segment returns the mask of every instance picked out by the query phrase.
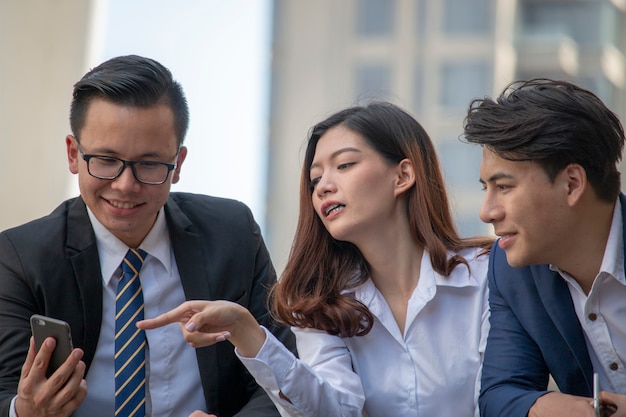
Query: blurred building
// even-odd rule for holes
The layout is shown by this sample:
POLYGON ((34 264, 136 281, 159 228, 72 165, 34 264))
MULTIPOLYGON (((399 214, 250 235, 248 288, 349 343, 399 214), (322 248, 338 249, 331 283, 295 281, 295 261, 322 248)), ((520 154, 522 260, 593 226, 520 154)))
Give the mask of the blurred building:
POLYGON ((69 194, 70 185, 75 183, 67 168, 64 138, 69 131, 67 118, 73 83, 81 77, 87 67, 91 52, 89 46, 98 30, 92 19, 97 12, 99 0, 58 0, 52 1, 30 0, 0 0, 0 99, 0 163, 3 173, 0 190, 4 203, 0 212, 0 230, 20 224, 49 213, 69 194))
MULTIPOLYGON (((438 147, 460 232, 465 235, 491 232, 491 228, 479 222, 478 211, 482 197, 478 177, 481 149, 459 142, 466 108, 472 98, 498 94, 506 84, 519 78, 546 77, 572 80, 593 90, 626 122, 625 52, 626 48, 626 0, 274 0, 272 76, 267 173, 267 206, 264 233, 279 273, 285 265, 297 220, 300 168, 306 136, 311 126, 341 108, 375 99, 388 99, 409 111, 425 126, 438 147)), ((107 12, 107 0, 0 0, 0 81, 3 93, 0 97, 0 161, 6 176, 0 183, 0 193, 12 204, 4 204, 0 218, 0 231, 48 213, 67 195, 76 195, 75 180, 67 171, 62 139, 68 133, 67 118, 69 103, 68 92, 98 54, 94 47, 104 32, 97 17, 107 12)))
POLYGON ((481 152, 479 147, 461 143, 462 123, 471 98, 496 95, 512 80, 541 77, 570 80, 589 88, 626 122, 625 54, 626 50, 626 0, 322 0, 310 1, 274 0, 273 51, 266 237, 278 270, 283 268, 295 229, 298 207, 299 173, 307 134, 312 125, 340 108, 377 99, 389 100, 409 111, 421 122, 436 143, 453 203, 457 223, 462 235, 491 233, 491 227, 480 223, 478 212, 483 195, 478 181, 481 152))

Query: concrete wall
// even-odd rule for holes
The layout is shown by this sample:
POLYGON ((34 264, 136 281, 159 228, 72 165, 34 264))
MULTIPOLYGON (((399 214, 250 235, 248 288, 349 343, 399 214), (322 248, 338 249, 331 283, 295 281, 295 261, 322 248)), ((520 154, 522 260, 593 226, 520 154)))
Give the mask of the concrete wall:
POLYGON ((68 118, 73 83, 85 73, 90 39, 91 18, 95 0, 1 0, 0 6, 0 168, 2 173, 0 179, 0 193, 3 202, 0 211, 0 230, 20 224, 48 213, 71 193, 72 178, 67 168, 64 139, 70 132, 68 118))

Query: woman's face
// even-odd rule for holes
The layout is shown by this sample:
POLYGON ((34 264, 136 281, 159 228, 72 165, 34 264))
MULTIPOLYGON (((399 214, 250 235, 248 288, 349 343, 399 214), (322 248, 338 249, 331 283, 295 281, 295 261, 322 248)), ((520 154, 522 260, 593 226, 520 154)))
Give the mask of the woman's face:
POLYGON ((312 203, 317 214, 330 234, 337 240, 348 241, 358 246, 362 241, 375 235, 379 229, 387 224, 386 220, 392 218, 397 207, 397 199, 396 188, 399 170, 398 165, 389 163, 357 133, 341 125, 329 129, 318 141, 310 170, 310 181, 312 188, 312 203))

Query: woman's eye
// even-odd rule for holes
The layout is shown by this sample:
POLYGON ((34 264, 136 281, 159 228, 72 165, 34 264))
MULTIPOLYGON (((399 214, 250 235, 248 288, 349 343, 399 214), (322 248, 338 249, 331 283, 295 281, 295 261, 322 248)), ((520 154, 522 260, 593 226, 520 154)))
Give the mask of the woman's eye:
POLYGON ((309 184, 311 190, 313 190, 318 183, 319 183, 320 179, 320 177, 318 177, 310 179, 309 184))
POLYGON ((352 166, 356 163, 352 162, 346 162, 348 163, 343 163, 338 165, 337 168, 340 170, 348 168, 351 166, 352 166))

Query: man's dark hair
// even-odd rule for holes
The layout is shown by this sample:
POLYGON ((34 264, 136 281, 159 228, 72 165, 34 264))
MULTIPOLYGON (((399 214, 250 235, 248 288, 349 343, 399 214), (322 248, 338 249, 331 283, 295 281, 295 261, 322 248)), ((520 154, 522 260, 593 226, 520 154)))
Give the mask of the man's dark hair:
POLYGON ((569 163, 576 163, 584 168, 589 182, 599 198, 612 203, 620 192, 620 174, 616 165, 621 159, 624 142, 624 130, 617 116, 593 93, 569 82, 544 79, 533 79, 528 81, 516 81, 507 86, 496 101, 489 98, 476 99, 471 102, 464 124, 464 137, 467 142, 483 145, 504 159, 515 161, 532 161, 538 163, 552 181, 569 163))
POLYGON ((136 55, 127 55, 113 58, 99 65, 91 70, 79 81, 74 85, 73 98, 70 111, 70 124, 73 134, 77 138, 85 123, 86 116, 89 106, 93 99, 100 98, 118 105, 146 108, 162 103, 166 104, 172 109, 174 116, 174 126, 179 147, 183 142, 189 125, 189 112, 185 96, 180 84, 173 79, 170 71, 157 61, 136 55))

